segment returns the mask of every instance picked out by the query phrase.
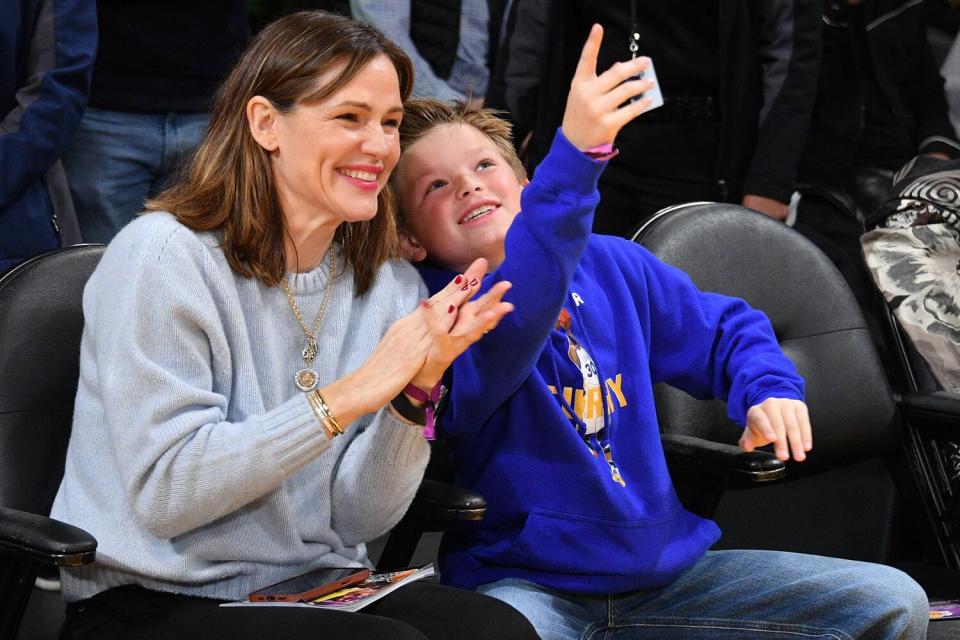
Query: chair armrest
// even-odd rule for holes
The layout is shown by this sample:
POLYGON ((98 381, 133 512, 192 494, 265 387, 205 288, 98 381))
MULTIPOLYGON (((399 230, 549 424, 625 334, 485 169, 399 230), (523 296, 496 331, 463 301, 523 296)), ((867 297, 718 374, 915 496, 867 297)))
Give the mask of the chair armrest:
POLYGON ((901 398, 899 405, 901 412, 907 420, 917 426, 921 425, 954 430, 960 425, 960 394, 943 391, 937 391, 932 393, 914 392, 906 394, 901 398))
POLYGON ((423 518, 449 520, 482 520, 486 509, 486 503, 483 497, 475 492, 446 483, 424 478, 407 513, 417 518, 423 518))
POLYGON ((701 466, 730 473, 742 480, 753 482, 767 482, 782 479, 786 473, 785 463, 777 459, 772 452, 757 450, 748 453, 736 446, 711 441, 691 436, 676 434, 660 434, 667 462, 701 466))
POLYGON ((75 566, 91 563, 95 558, 97 541, 91 534, 75 526, 48 517, 0 506, 0 553, 38 561, 55 566, 75 566))

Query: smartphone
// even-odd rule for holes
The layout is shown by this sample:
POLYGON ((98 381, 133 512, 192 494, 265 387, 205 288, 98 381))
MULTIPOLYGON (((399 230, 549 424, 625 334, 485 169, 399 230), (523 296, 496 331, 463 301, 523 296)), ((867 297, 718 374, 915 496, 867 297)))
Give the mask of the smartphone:
POLYGON ((311 600, 348 586, 360 583, 369 577, 371 571, 366 568, 321 568, 263 588, 249 594, 248 599, 254 602, 299 602, 311 600))
POLYGON ((652 79, 657 84, 651 89, 632 98, 629 102, 633 102, 647 97, 651 99, 651 105, 648 107, 647 112, 663 105, 664 101, 652 61, 651 61, 647 68, 634 76, 631 77, 630 80, 638 80, 646 78, 652 79))

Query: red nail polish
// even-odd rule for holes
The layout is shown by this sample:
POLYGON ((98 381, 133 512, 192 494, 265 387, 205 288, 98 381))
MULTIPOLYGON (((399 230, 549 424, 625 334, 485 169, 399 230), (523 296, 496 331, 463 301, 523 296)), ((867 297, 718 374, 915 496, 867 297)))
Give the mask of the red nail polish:
POLYGON ((448 308, 448 313, 452 313, 454 312, 456 308, 454 305, 450 305, 448 308))
POLYGON ((461 291, 465 291, 469 289, 470 287, 470 285, 468 284, 464 284, 460 289, 461 291))
POLYGON ((460 284, 463 280, 463 276, 459 275, 454 279, 454 283, 456 284, 460 284))
POLYGON ((471 280, 469 284, 474 287, 477 283, 478 285, 478 280, 475 278, 471 280))

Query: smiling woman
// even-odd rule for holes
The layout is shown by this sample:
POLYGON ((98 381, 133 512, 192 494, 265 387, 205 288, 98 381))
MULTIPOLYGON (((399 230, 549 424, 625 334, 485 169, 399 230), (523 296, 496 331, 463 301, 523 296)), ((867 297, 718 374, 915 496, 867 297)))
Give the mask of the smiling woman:
MULTIPOLYGON (((258 94, 249 100, 246 112, 253 138, 268 153, 279 200, 287 223, 287 248, 297 248, 293 256, 288 253, 287 269, 296 270, 312 268, 324 253, 323 238, 331 235, 341 222, 361 223, 373 220, 379 209, 378 197, 400 154, 398 129, 403 110, 397 68, 384 53, 370 59, 362 71, 337 90, 318 101, 305 102, 284 112, 266 98, 258 94)), ((318 83, 324 85, 343 75, 347 62, 342 60, 323 74, 318 83)))
POLYGON ((296 264, 297 238, 288 238, 290 217, 298 227, 314 205, 325 215, 316 225, 332 222, 339 199, 332 193, 320 194, 334 186, 331 171, 353 153, 352 161, 381 168, 380 187, 367 192, 376 196, 373 206, 358 191, 347 195, 361 200, 349 207, 367 206, 366 217, 338 230, 336 240, 342 244, 354 272, 360 295, 366 291, 379 264, 396 253, 396 234, 391 215, 373 216, 374 212, 392 212, 392 199, 382 186, 399 153, 395 130, 402 115, 402 100, 410 95, 413 69, 407 56, 379 33, 339 16, 305 12, 285 17, 262 30, 223 85, 214 106, 208 134, 182 182, 147 204, 148 209, 171 211, 183 224, 198 230, 226 229, 224 251, 233 269, 276 285, 287 268, 308 269, 315 264, 296 264))
POLYGON ((515 610, 483 596, 425 582, 403 588, 357 614, 289 609, 220 608, 218 604, 316 568, 370 566, 365 543, 389 530, 406 510, 423 474, 429 450, 420 428, 426 413, 419 398, 429 397, 449 363, 513 308, 501 300, 510 283, 503 283, 471 302, 487 264, 479 259, 430 300, 414 268, 396 257, 398 243, 386 183, 399 157, 398 128, 412 82, 410 60, 374 28, 320 12, 303 12, 282 18, 259 33, 217 95, 207 136, 183 177, 112 241, 85 292, 81 374, 64 477, 52 514, 89 530, 100 542, 97 564, 64 570, 61 576, 68 610, 63 638, 270 637, 455 638, 535 638, 532 628, 515 610))

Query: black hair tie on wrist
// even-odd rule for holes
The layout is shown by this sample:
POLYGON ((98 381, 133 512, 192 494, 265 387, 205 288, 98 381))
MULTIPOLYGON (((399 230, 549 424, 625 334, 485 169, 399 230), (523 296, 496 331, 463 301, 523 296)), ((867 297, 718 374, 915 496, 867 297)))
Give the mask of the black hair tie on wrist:
POLYGON ((418 407, 413 404, 405 394, 402 392, 391 401, 392 408, 401 416, 408 421, 416 424, 422 426, 426 424, 426 410, 425 406, 418 407))

